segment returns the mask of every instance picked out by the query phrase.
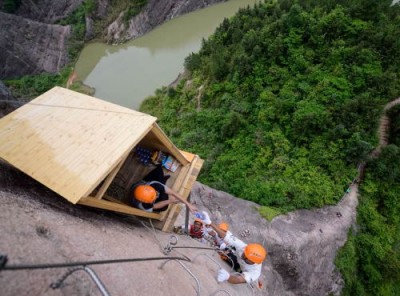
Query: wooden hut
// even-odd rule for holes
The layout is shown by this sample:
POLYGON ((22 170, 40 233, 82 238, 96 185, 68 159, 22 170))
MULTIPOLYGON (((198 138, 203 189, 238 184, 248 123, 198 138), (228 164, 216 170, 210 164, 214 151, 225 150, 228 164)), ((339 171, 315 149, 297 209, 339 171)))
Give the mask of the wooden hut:
POLYGON ((168 186, 187 198, 203 164, 203 160, 196 155, 179 150, 158 126, 155 117, 60 87, 55 87, 6 116, 0 119, 0 158, 22 171, 72 203, 84 205, 159 220, 157 224, 163 231, 170 231, 181 205, 170 206, 167 211, 159 213, 150 213, 131 207, 129 200, 129 189, 132 184, 140 180, 154 168, 153 161, 139 159, 138 149, 146 151, 153 156, 159 153, 174 161, 174 171, 169 171, 168 186))

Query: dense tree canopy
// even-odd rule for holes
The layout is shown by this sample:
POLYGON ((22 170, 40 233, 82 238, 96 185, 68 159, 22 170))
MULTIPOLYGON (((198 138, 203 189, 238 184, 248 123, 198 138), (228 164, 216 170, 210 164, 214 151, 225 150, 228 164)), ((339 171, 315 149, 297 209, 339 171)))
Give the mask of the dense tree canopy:
MULTIPOLYGON (((281 0, 261 4, 240 10, 235 17, 225 20, 211 37, 204 41, 200 52, 191 54, 185 61, 185 66, 191 73, 191 81, 182 81, 176 89, 162 89, 142 104, 142 110, 158 117, 160 125, 180 148, 199 154, 206 161, 201 176, 202 182, 242 198, 285 211, 300 208, 318 207, 337 202, 355 175, 358 162, 369 160, 368 155, 377 144, 376 131, 384 105, 400 95, 400 5, 391 5, 391 1, 353 0, 281 0)), ((399 293, 399 187, 399 110, 392 111, 391 145, 387 147, 380 158, 371 162, 362 191, 362 199, 358 221, 361 226, 360 231, 354 234, 342 252, 338 262, 346 282, 345 295, 394 295, 399 293), (389 264, 390 258, 398 258, 389 264)))

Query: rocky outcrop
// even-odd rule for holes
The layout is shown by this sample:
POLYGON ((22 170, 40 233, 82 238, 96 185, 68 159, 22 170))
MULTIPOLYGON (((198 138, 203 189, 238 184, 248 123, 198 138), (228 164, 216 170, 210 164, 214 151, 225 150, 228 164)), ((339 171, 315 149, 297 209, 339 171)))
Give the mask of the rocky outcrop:
POLYGON ((0 79, 5 78, 10 78, 40 73, 42 72, 57 73, 68 61, 68 49, 66 43, 71 34, 70 26, 50 25, 34 21, 18 16, 0 12, 0 26, 2 33, 0 33, 0 63, 2 66, 0 69, 0 79))
POLYGON ((109 0, 97 0, 97 7, 96 14, 95 12, 96 17, 102 18, 102 17, 106 16, 107 11, 109 6, 110 5, 109 0))
POLYGON ((0 118, 9 113, 15 109, 13 102, 13 98, 8 88, 0 81, 0 118))
POLYGON ((0 81, 0 100, 3 101, 7 101, 12 100, 12 96, 11 93, 7 87, 0 81))
POLYGON ((196 203, 199 208, 208 210, 211 214, 211 219, 218 223, 225 221, 229 223, 231 231, 247 243, 254 242, 264 243, 268 251, 268 256, 266 261, 263 265, 262 279, 266 287, 265 295, 339 295, 344 284, 340 274, 336 269, 334 263, 337 251, 345 244, 349 229, 355 222, 358 202, 357 195, 357 184, 352 185, 339 204, 335 206, 328 206, 320 209, 310 210, 300 210, 276 217, 270 223, 261 217, 257 210, 259 206, 254 203, 236 198, 226 193, 213 189, 196 182, 191 193, 192 202, 196 203))
POLYGON ((38 21, 44 23, 53 24, 57 21, 66 17, 79 7, 83 2, 83 0, 25 0, 27 1, 22 1, 16 13, 16 14, 25 18, 38 21))
POLYGON ((148 3, 142 12, 129 21, 128 24, 124 23, 122 14, 107 28, 105 40, 109 43, 119 43, 142 36, 142 35, 168 20, 172 19, 180 15, 217 3, 226 1, 224 0, 149 0, 148 3))

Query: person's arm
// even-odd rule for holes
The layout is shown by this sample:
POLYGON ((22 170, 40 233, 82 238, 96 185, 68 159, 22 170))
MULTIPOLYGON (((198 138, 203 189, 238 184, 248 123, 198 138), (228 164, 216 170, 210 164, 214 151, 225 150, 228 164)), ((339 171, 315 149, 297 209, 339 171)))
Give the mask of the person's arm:
POLYGON ((195 213, 197 210, 196 206, 190 203, 179 194, 170 188, 166 186, 164 186, 166 194, 170 195, 186 205, 192 213, 195 213))
POLYGON ((213 230, 214 229, 216 233, 217 233, 220 238, 224 239, 226 232, 219 228, 219 226, 213 223, 210 218, 208 213, 206 211, 202 211, 203 216, 204 214, 203 222, 206 226, 210 226, 213 230))
POLYGON ((246 283, 246 281, 244 277, 240 274, 231 274, 227 271, 224 269, 222 268, 218 270, 217 281, 220 283, 227 281, 232 284, 239 284, 246 283))
POLYGON ((209 225, 213 228, 220 238, 224 239, 226 234, 226 232, 220 229, 219 226, 213 223, 212 223, 209 225))
POLYGON ((239 284, 246 283, 246 282, 245 278, 241 275, 237 274, 239 275, 230 275, 229 279, 228 280, 229 283, 234 284, 239 284))
POLYGON ((169 204, 174 203, 174 201, 169 199, 167 200, 166 200, 154 203, 153 208, 153 209, 157 210, 169 205, 169 204))

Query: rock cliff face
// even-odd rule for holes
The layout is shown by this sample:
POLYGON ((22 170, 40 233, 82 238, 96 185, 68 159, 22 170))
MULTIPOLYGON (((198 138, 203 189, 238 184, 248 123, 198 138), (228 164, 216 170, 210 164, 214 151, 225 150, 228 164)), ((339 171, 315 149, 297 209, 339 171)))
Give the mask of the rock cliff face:
POLYGON ((8 88, 0 81, 0 118, 5 115, 13 111, 19 106, 12 96, 12 95, 8 88))
POLYGON ((107 28, 105 40, 109 43, 118 43, 139 37, 166 21, 181 15, 207 6, 213 4, 226 1, 227 0, 149 0, 143 11, 132 19, 126 25, 123 21, 123 13, 107 28))
POLYGON ((0 100, 5 101, 12 100, 12 96, 8 88, 0 81, 0 100))
POLYGON ((352 186, 350 192, 346 194, 338 205, 312 210, 300 210, 276 217, 270 222, 263 219, 257 211, 258 205, 254 203, 236 198, 226 193, 212 189, 197 182, 191 192, 192 202, 196 203, 199 208, 205 208, 211 215, 211 219, 218 223, 224 221, 229 223, 231 231, 244 241, 249 243, 254 242, 264 243, 269 254, 266 261, 263 265, 263 273, 262 277, 265 287, 265 295, 339 295, 344 284, 340 274, 336 269, 334 263, 337 251, 345 244, 349 228, 355 223, 358 202, 357 195, 357 185, 352 186))
POLYGON ((20 6, 16 12, 16 14, 25 18, 38 21, 44 23, 53 24, 57 21, 64 18, 69 15, 77 8, 82 4, 83 0, 29 0, 27 1, 21 1, 20 6))
MULTIPOLYGON (((5 65, 0 71, 0 79, 19 77, 25 75, 37 74, 42 72, 57 73, 68 61, 68 47, 67 43, 68 39, 71 35, 71 28, 67 26, 63 26, 55 25, 56 22, 71 15, 85 1, 81 0, 29 0, 27 1, 22 1, 18 9, 12 14, 7 14, 0 11, 0 25, 2 29, 0 33, 0 64, 5 65)), ((99 18, 104 17, 110 4, 110 0, 96 0, 96 10, 93 14, 99 18)), ((93 20, 87 16, 87 25, 88 29, 85 38, 88 39, 94 38, 91 31, 93 20)), ((4 4, 4 0, 0 0, 0 8, 4 4)))
POLYGON ((68 56, 67 41, 71 33, 70 26, 50 25, 34 21, 18 16, 0 12, 0 25, 2 33, 0 33, 0 63, 2 66, 0 69, 0 79, 17 77, 25 75, 35 74, 43 72, 56 73, 68 62, 68 56))

